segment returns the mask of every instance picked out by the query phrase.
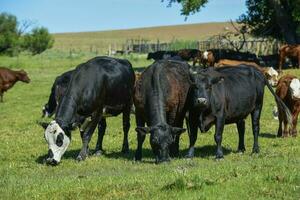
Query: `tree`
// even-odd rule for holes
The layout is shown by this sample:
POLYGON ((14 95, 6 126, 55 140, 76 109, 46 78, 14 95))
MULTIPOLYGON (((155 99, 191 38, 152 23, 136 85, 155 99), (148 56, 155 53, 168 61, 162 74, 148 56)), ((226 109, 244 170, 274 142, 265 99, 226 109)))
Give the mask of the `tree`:
MULTIPOLYGON (((300 43, 300 4, 299 0, 246 0, 246 5, 248 9, 247 13, 242 15, 237 22, 243 23, 247 25, 251 28, 253 34, 259 36, 270 36, 279 39, 284 39, 286 42, 291 44, 300 43)), ((168 0, 170 6, 173 3, 180 3, 182 6, 181 14, 187 16, 195 13, 200 11, 200 8, 204 7, 208 0, 168 0)))
POLYGON ((23 39, 23 48, 24 48, 30 51, 34 54, 38 54, 41 53, 47 49, 52 47, 54 42, 54 41, 52 37, 49 33, 47 28, 43 27, 39 28, 34 28, 31 32, 26 34, 25 35, 23 39))
POLYGON ((32 21, 26 20, 19 23, 14 15, 6 13, 0 13, 0 54, 16 55, 22 50, 28 50, 35 54, 41 53, 47 49, 52 47, 54 41, 52 37, 49 33, 47 29, 43 27, 39 28, 34 28, 31 32, 26 34, 26 30, 31 27, 35 23, 32 21))
POLYGON ((16 17, 7 13, 0 13, 0 53, 5 53, 3 52, 11 53, 13 52, 13 48, 16 46, 18 38, 17 29, 17 21, 16 17))
MULTIPOLYGON (((168 0, 169 2, 169 6, 170 6, 174 3, 180 3, 182 5, 181 14, 187 16, 191 14, 193 14, 200 11, 201 7, 204 7, 208 0, 168 0)), ((164 0, 162 0, 163 3, 164 0)))
POLYGON ((253 34, 259 36, 270 36, 277 39, 284 40, 290 44, 300 43, 300 2, 297 0, 247 0, 246 5, 248 9, 247 13, 242 15, 238 21, 242 23, 248 24, 251 29, 253 34))

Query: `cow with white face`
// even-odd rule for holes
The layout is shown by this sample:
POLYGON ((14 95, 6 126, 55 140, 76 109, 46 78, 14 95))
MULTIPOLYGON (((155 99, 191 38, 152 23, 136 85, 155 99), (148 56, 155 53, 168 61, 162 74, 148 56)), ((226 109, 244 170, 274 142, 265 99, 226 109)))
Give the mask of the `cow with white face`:
POLYGON ((282 111, 278 106, 278 112, 279 126, 277 136, 280 137, 295 136, 297 135, 297 126, 298 116, 300 112, 300 82, 298 78, 296 76, 287 74, 287 75, 282 76, 279 80, 276 90, 277 95, 282 99, 292 113, 292 126, 288 127, 286 118, 282 115, 282 111), (283 123, 283 128, 282 126, 283 123))
POLYGON ((57 165, 60 161, 63 154, 64 154, 70 143, 70 136, 67 136, 63 130, 55 120, 48 125, 48 126, 45 131, 45 138, 48 144, 48 156, 46 160, 45 160, 47 164, 53 165, 57 165))
POLYGON ((272 67, 264 67, 266 68, 261 68, 261 69, 263 72, 270 85, 273 87, 277 87, 276 86, 278 83, 278 77, 279 75, 277 71, 272 67))
POLYGON ((125 153, 129 151, 128 140, 128 134, 130 126, 130 113, 133 102, 133 92, 135 80, 135 76, 132 66, 129 61, 121 59, 106 57, 96 57, 84 63, 77 66, 72 75, 67 88, 56 109, 55 120, 49 124, 45 131, 45 138, 48 144, 49 151, 46 160, 46 164, 56 165, 60 162, 63 155, 70 144, 71 136, 71 132, 77 122, 78 116, 87 119, 91 116, 91 120, 82 124, 81 130, 82 148, 77 158, 78 161, 85 160, 88 155, 89 149, 89 143, 93 133, 98 123, 105 126, 99 130, 97 143, 95 153, 97 155, 103 151, 102 146, 102 142, 106 125, 105 118, 107 113, 116 116, 121 113, 123 114, 123 128, 124 136, 122 150, 125 153))

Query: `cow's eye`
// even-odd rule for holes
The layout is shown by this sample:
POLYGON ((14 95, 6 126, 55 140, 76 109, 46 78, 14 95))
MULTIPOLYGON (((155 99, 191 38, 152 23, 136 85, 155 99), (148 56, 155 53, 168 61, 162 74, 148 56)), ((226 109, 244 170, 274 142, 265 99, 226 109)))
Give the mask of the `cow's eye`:
POLYGON ((61 133, 59 133, 56 140, 56 144, 59 148, 60 147, 63 145, 64 135, 61 133))

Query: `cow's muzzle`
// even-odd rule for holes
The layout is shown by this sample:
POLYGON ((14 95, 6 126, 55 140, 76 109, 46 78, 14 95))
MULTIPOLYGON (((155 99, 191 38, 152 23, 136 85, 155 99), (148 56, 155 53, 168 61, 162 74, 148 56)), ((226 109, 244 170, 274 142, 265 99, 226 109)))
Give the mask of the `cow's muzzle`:
POLYGON ((208 103, 207 99, 205 98, 197 98, 196 103, 198 104, 196 105, 202 106, 206 106, 208 103))
POLYGON ((59 162, 52 158, 47 158, 46 160, 45 158, 45 163, 48 165, 54 166, 58 165, 59 162))

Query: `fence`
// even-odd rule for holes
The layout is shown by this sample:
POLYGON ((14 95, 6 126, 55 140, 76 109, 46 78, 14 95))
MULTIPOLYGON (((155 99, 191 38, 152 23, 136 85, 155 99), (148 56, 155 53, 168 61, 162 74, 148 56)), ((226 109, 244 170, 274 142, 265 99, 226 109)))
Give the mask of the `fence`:
MULTIPOLYGON (((230 42, 226 40, 218 40, 196 41, 182 41, 176 40, 168 43, 164 42, 160 42, 158 39, 156 43, 151 43, 146 40, 128 40, 123 46, 121 51, 124 53, 131 53, 129 52, 138 53, 147 53, 162 50, 177 50, 187 48, 200 49, 198 50, 204 51, 210 49, 235 49, 230 42)), ((257 55, 267 55, 274 54, 278 53, 278 50, 281 44, 278 40, 273 40, 262 39, 258 40, 253 40, 245 41, 243 47, 240 51, 246 52, 247 51, 253 53, 257 55)), ((231 41, 236 46, 240 46, 243 41, 231 41)))

